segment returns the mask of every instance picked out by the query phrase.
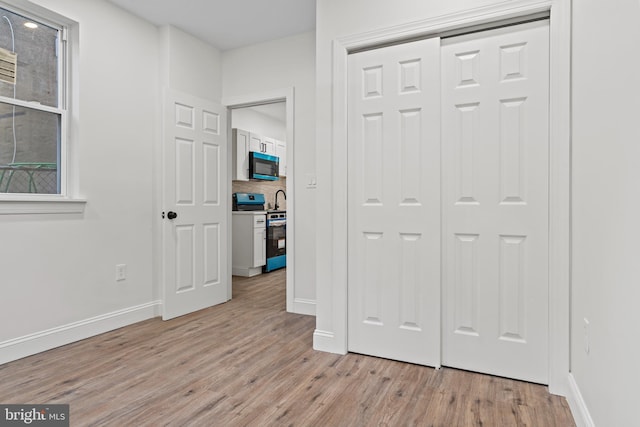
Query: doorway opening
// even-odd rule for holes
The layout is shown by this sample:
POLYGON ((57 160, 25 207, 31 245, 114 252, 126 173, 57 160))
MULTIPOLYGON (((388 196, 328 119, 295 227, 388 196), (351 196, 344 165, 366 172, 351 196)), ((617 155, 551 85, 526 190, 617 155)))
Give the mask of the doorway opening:
POLYGON ((250 195, 258 206, 249 206, 247 211, 238 207, 238 200, 229 207, 230 229, 230 255, 229 266, 232 273, 232 287, 239 283, 246 284, 248 279, 257 286, 264 280, 285 281, 287 311, 293 311, 293 210, 293 106, 292 98, 288 93, 277 97, 250 97, 228 106, 228 137, 230 166, 229 195, 250 195), (249 174, 249 162, 257 154, 278 158, 277 179, 250 179, 249 174))

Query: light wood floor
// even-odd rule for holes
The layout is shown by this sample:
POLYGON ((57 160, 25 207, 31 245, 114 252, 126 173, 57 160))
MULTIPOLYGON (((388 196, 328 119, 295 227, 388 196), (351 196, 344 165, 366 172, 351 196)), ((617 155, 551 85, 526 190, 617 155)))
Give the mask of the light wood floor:
POLYGON ((228 303, 166 322, 154 319, 0 366, 0 403, 70 403, 71 426, 448 426, 574 426, 566 400, 549 394, 543 386, 445 368, 440 370, 354 354, 343 356, 312 351, 312 338, 316 318, 286 313, 284 289, 285 271, 282 270, 247 280, 234 277, 234 299, 228 303))

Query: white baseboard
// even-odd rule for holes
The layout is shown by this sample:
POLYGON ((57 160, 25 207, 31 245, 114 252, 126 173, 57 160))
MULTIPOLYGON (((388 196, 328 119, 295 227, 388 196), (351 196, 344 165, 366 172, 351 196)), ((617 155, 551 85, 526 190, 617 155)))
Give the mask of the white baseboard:
POLYGON ((239 267, 235 266, 233 267, 232 268, 232 275, 236 276, 247 277, 253 277, 259 275, 263 273, 262 267, 251 267, 253 268, 245 267, 239 267))
POLYGON ((573 375, 570 373, 568 378, 569 386, 569 391, 566 397, 577 427, 595 427, 595 425, 577 384, 573 375))
POLYGON ((315 329, 313 337, 313 346, 314 350, 332 353, 337 354, 347 354, 345 347, 342 343, 337 343, 336 338, 333 332, 326 331, 315 329))
POLYGON ((296 298, 294 301, 293 308, 292 312, 298 314, 309 315, 316 316, 316 304, 315 300, 311 300, 296 298))
POLYGON ((162 301, 156 301, 139 305, 50 329, 2 342, 0 342, 0 364, 2 364, 61 346, 97 335, 161 315, 162 301))

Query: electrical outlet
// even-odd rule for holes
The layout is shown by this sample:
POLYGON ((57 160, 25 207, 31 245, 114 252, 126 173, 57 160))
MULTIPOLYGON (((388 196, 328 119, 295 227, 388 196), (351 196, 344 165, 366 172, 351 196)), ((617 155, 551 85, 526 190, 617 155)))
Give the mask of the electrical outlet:
POLYGON ((587 355, 590 353, 590 348, 589 331, 589 327, 590 323, 588 319, 584 317, 584 350, 587 355))
POLYGON ((120 264, 116 265, 116 281, 122 281, 126 280, 127 273, 126 268, 126 264, 120 264))

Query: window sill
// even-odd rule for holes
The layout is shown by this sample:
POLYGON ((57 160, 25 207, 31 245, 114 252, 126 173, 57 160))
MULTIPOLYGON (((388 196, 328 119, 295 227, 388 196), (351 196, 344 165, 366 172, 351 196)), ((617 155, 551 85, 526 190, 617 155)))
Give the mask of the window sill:
POLYGON ((41 198, 21 199, 17 198, 7 199, 0 199, 0 215, 46 214, 84 214, 85 206, 87 201, 82 199, 68 199, 49 197, 51 198, 41 198))

